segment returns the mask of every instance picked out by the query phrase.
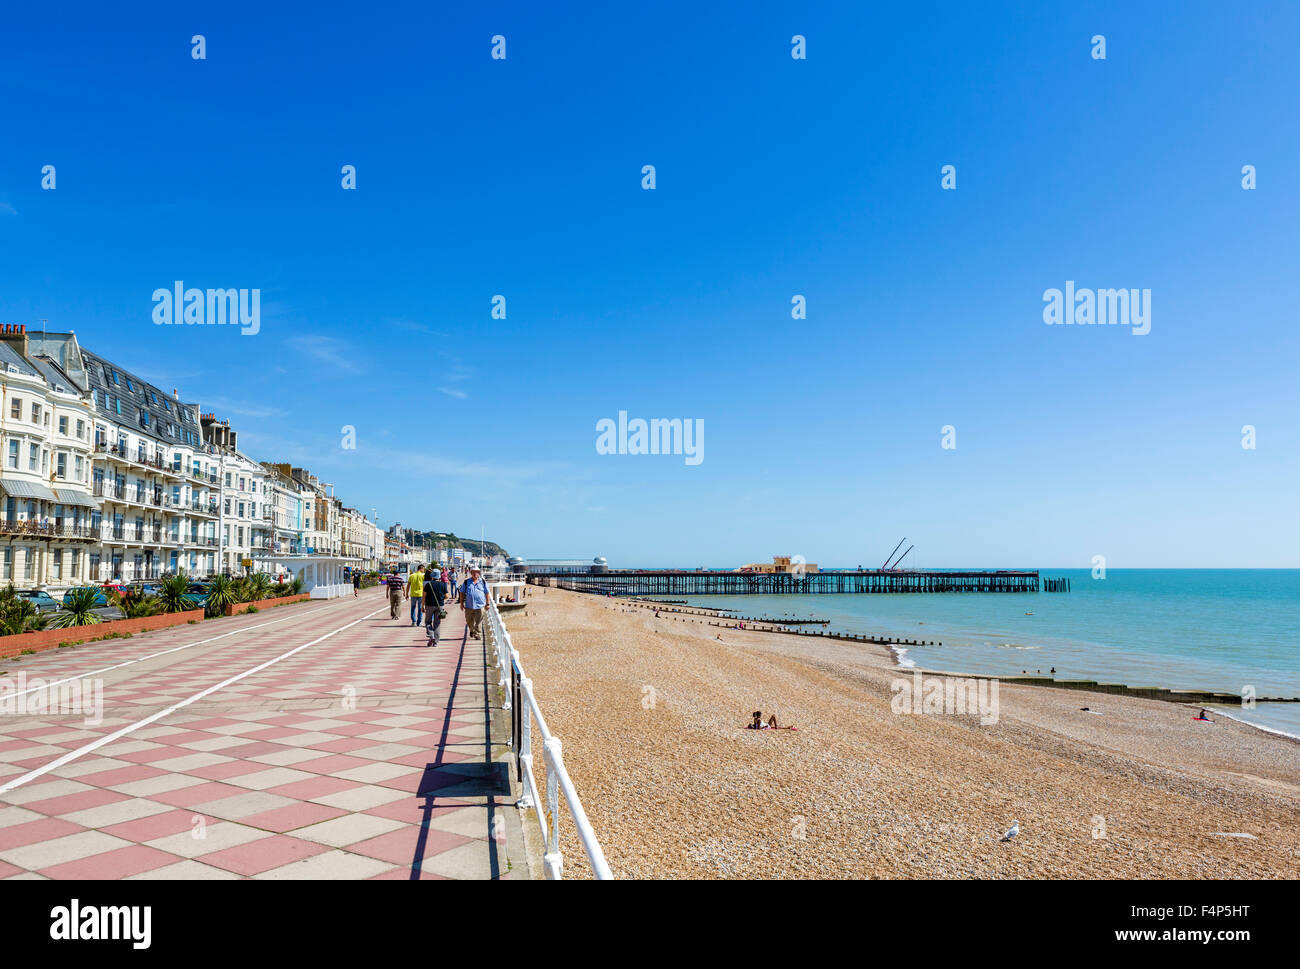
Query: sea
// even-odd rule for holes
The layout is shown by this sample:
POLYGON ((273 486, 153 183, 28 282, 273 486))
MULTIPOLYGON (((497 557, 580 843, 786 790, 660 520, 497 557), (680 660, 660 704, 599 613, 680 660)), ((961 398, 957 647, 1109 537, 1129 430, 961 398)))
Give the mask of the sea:
MULTIPOLYGON (((1101 579, 1088 570, 1039 569, 1040 576, 1070 579, 1070 593, 815 594, 786 596, 718 596, 666 597, 755 617, 828 619, 830 630, 937 644, 908 646, 900 654, 902 664, 937 670, 1002 675, 1056 671, 1059 678, 1243 694, 1249 687, 1255 696, 1300 697, 1300 570, 1107 569, 1101 579)), ((1300 703, 1256 703, 1253 709, 1235 705, 1215 709, 1263 728, 1300 737, 1300 703)))

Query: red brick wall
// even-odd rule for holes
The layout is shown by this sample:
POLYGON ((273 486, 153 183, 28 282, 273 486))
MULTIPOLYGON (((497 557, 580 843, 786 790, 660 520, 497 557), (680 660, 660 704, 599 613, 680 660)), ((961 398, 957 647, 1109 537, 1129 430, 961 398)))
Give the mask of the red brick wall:
POLYGON ((256 606, 259 610, 306 600, 310 598, 310 594, 302 594, 229 605, 225 607, 225 615, 230 616, 246 612, 250 606, 256 606))
POLYGON ((204 613, 202 609, 131 619, 113 620, 88 626, 42 630, 14 635, 0 637, 0 658, 9 658, 20 655, 24 650, 42 651, 57 647, 61 643, 81 643, 113 633, 135 633, 165 628, 203 619, 204 613))

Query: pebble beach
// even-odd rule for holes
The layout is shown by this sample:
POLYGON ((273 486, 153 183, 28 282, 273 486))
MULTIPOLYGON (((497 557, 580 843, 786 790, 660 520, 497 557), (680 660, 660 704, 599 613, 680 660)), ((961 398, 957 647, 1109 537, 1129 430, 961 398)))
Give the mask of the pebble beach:
MULTIPOLYGON (((1169 702, 1031 686, 1001 686, 996 724, 970 714, 900 714, 893 711, 891 682, 910 676, 880 647, 708 625, 709 616, 655 615, 653 606, 553 589, 529 588, 526 609, 506 619, 551 730, 563 743, 564 759, 615 876, 628 878, 1293 878, 1300 876, 1300 743, 1220 716, 1213 725, 1195 722, 1195 709, 1169 702), (798 730, 745 730, 755 709, 798 730), (1004 843, 1001 835, 1017 820, 1020 835, 1004 843)), ((561 825, 566 877, 590 877, 590 870, 563 807, 561 825)))

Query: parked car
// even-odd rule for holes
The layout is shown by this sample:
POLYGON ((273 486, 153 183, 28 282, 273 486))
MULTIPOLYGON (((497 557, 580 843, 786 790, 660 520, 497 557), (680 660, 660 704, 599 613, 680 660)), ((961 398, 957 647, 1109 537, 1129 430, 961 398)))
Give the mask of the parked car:
MULTIPOLYGON (((90 588, 95 594, 95 606, 108 606, 108 600, 103 587, 97 586, 89 586, 83 588, 90 588)), ((69 604, 73 592, 78 590, 74 588, 65 592, 63 599, 63 605, 69 604)))
POLYGON ((195 608, 206 608, 206 604, 209 596, 209 588, 205 583, 190 583, 186 593, 193 599, 195 608))
POLYGON ((60 607, 60 603, 43 590, 35 589, 19 590, 15 592, 16 597, 30 602, 40 613, 57 611, 60 607))
MULTIPOLYGON (((102 586, 88 586, 95 594, 95 607, 92 611, 105 621, 125 618, 125 612, 120 608, 109 604, 108 598, 102 586)), ((74 589, 70 589, 64 594, 63 605, 69 604, 70 597, 74 589)))
POLYGON ((137 581, 129 584, 125 591, 133 596, 140 597, 155 596, 159 590, 159 583, 152 581, 137 581))

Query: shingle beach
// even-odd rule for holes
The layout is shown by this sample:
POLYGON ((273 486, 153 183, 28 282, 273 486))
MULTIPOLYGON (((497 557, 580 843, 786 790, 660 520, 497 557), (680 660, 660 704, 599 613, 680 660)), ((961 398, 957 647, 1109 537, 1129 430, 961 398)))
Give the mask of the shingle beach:
MULTIPOLYGON (((983 726, 976 715, 893 713, 891 681, 910 676, 881 647, 710 626, 702 616, 654 616, 653 608, 556 589, 531 588, 525 613, 509 615, 508 625, 552 732, 562 740, 566 764, 616 877, 647 878, 1293 878, 1300 876, 1300 743, 1221 717, 1213 725, 1195 722, 1195 709, 1167 702, 1029 686, 1001 686, 997 723, 983 726), (755 709, 798 727, 794 732, 744 729, 755 709), (1015 819, 1020 835, 1008 843, 999 840, 1015 819)), ((591 875, 570 821, 561 809, 566 878, 591 875)))

